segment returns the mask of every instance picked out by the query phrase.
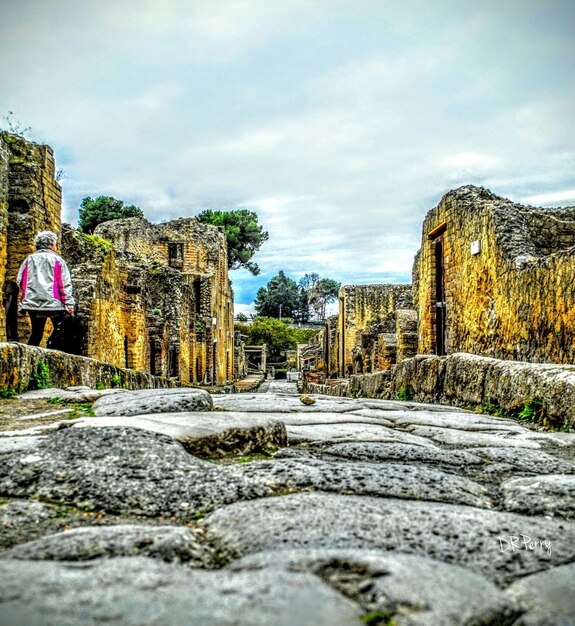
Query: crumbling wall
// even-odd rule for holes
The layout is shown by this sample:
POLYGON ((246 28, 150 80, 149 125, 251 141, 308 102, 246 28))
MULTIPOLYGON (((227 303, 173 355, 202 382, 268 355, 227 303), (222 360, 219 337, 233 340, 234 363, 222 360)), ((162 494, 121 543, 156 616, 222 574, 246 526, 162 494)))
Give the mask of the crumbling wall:
POLYGON ((78 316, 84 321, 87 331, 85 353, 91 357, 111 363, 117 367, 129 368, 159 376, 177 378, 183 383, 198 382, 191 364, 198 349, 193 324, 195 317, 194 289, 181 273, 166 266, 119 254, 109 242, 96 236, 86 235, 65 225, 63 232, 63 252, 69 263, 78 304, 78 316))
MULTIPOLYGON (((16 135, 4 132, 0 134, 0 208, 0 241, 2 248, 0 255, 0 282, 3 292, 3 301, 6 305, 16 286, 16 280, 19 268, 26 256, 35 250, 34 241, 36 234, 42 230, 50 230, 59 235, 61 223, 61 187, 55 179, 55 164, 53 151, 49 146, 36 144, 16 135)), ((20 314, 14 332, 7 333, 6 312, 3 306, 0 318, 0 340, 4 340, 9 333, 11 339, 17 339, 12 336, 17 331, 17 338, 21 340, 25 340, 30 330, 28 317, 20 314)))
POLYGON ((436 312, 436 260, 433 249, 433 239, 438 232, 443 238, 446 334, 445 349, 446 353, 465 352, 505 359, 539 362, 574 363, 575 357, 575 207, 560 209, 542 209, 523 206, 498 197, 483 188, 467 186, 448 193, 426 217, 423 225, 422 244, 414 265, 414 291, 419 320, 419 353, 433 353, 437 351, 436 312))
MULTIPOLYGON (((133 259, 143 259, 156 265, 156 272, 169 273, 163 283, 172 290, 162 311, 175 308, 179 315, 168 316, 171 322, 162 329, 158 324, 158 315, 152 316, 151 323, 154 330, 150 340, 150 351, 158 350, 156 357, 150 355, 152 369, 160 362, 169 364, 168 369, 172 375, 178 375, 182 381, 222 385, 234 379, 233 293, 228 276, 227 243, 224 230, 201 223, 191 217, 153 225, 143 218, 129 218, 102 223, 96 228, 94 234, 109 241, 122 257, 133 259)), ((159 302, 164 297, 160 293, 161 282, 156 281, 155 293, 159 302)), ((159 308, 150 303, 148 309, 152 311, 159 308)))
POLYGON ((339 348, 337 357, 339 374, 344 376, 353 373, 361 373, 375 369, 379 366, 375 351, 380 334, 395 332, 396 323, 395 316, 396 309, 410 308, 412 302, 411 285, 379 284, 381 285, 358 285, 341 287, 339 293, 340 308, 338 330, 339 348))
MULTIPOLYGON (((4 141, 3 137, 0 133, 0 285, 4 286, 6 277, 7 255, 8 221, 8 185, 9 153, 8 146, 4 141)), ((7 339, 6 328, 6 314, 5 307, 8 303, 4 288, 3 289, 3 305, 0 309, 0 341, 7 339)))

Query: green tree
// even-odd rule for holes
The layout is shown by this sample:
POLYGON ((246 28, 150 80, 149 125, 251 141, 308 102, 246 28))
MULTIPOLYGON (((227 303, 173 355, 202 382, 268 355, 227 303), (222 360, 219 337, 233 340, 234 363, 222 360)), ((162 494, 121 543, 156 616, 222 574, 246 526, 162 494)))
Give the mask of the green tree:
POLYGON ((317 273, 308 273, 303 276, 298 283, 299 297, 300 303, 297 317, 300 322, 308 322, 311 316, 310 305, 310 292, 314 287, 320 277, 317 273))
POLYGON ((309 302, 318 320, 324 320, 326 317, 326 312, 327 304, 334 302, 337 299, 341 283, 329 278, 320 278, 310 290, 308 294, 309 302))
POLYGON ((284 352, 287 350, 295 349, 297 343, 305 343, 314 335, 318 333, 318 329, 299 329, 290 327, 282 321, 275 318, 265 317, 255 317, 251 326, 245 326, 238 323, 235 328, 248 336, 247 341, 248 345, 261 345, 266 343, 270 362, 276 362, 281 360, 284 352))
POLYGON ((268 282, 267 286, 259 289, 254 303, 256 312, 259 316, 281 318, 291 318, 298 310, 300 302, 300 297, 297 284, 290 278, 286 276, 282 269, 278 275, 274 277, 268 282))
POLYGON ((98 224, 111 220, 116 219, 132 217, 144 217, 143 211, 139 208, 133 205, 124 205, 123 201, 114 198, 110 196, 99 196, 94 199, 87 197, 82 200, 79 211, 79 226, 82 232, 91 234, 98 224))
POLYGON ((249 343, 253 345, 260 345, 265 343, 267 347, 269 359, 272 361, 278 361, 281 357, 281 353, 292 348, 295 345, 288 326, 276 318, 264 317, 256 317, 253 321, 250 331, 249 338, 249 343))
POLYGON ((330 278, 321 278, 316 272, 303 276, 299 283, 300 297, 302 302, 307 308, 307 320, 311 315, 311 310, 317 320, 324 320, 326 316, 326 312, 327 304, 333 302, 337 299, 339 290, 342 284, 330 278))
POLYGON ((228 263, 229 269, 245 268, 255 276, 261 272, 259 266, 250 260, 270 236, 258 222, 258 216, 252 211, 245 209, 228 211, 219 211, 205 210, 196 216, 198 220, 203 223, 224 227, 228 246, 228 263))

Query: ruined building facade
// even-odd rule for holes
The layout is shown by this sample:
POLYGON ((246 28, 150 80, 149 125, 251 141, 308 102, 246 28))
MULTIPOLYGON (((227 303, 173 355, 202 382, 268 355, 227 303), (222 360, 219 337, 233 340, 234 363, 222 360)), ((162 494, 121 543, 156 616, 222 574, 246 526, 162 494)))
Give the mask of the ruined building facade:
POLYGON ((224 233, 217 228, 187 218, 155 226, 140 218, 118 220, 100 225, 94 235, 86 235, 61 223, 61 189, 56 181, 53 151, 47 146, 40 146, 13 135, 1 134, 0 139, 0 283, 3 287, 3 305, 0 309, 0 342, 10 338, 26 342, 29 332, 28 315, 18 315, 16 278, 19 266, 27 255, 34 251, 34 238, 39 230, 51 230, 61 236, 61 251, 71 270, 78 314, 86 328, 85 355, 122 367, 178 379, 182 383, 222 385, 234 379, 233 294, 227 272, 227 246, 224 233))
POLYGON ((121 269, 122 279, 120 285, 106 279, 107 273, 94 272, 90 267, 79 267, 73 270, 74 283, 80 283, 82 275, 96 279, 89 298, 93 332, 88 332, 88 351, 99 358, 125 359, 128 367, 140 369, 159 375, 176 376, 184 383, 224 384, 235 378, 234 363, 233 294, 228 278, 227 245, 224 232, 218 228, 200 223, 193 218, 181 219, 161 224, 152 224, 141 218, 130 218, 102 223, 95 229, 94 237, 113 244, 101 263, 113 263, 121 269), (118 329, 110 333, 101 332, 106 328, 118 329))
POLYGON ((361 374, 390 369, 392 365, 416 354, 417 346, 417 318, 413 305, 411 284, 374 284, 370 285, 343 285, 339 291, 339 314, 328 317, 323 331, 313 338, 301 351, 309 365, 303 369, 315 370, 315 374, 307 378, 320 380, 347 377, 353 374, 361 374))
POLYGON ((8 133, 0 133, 0 285, 2 289, 3 305, 0 309, 0 340, 11 339, 15 340, 20 336, 27 336, 30 329, 28 316, 18 316, 17 303, 18 295, 16 281, 18 270, 25 257, 35 250, 34 237, 39 230, 50 230, 59 235, 61 228, 61 187, 55 179, 55 166, 54 153, 49 146, 32 143, 19 136, 8 133))
POLYGON ((407 314, 398 312, 412 310, 412 294, 411 285, 391 284, 341 286, 339 293, 339 308, 336 355, 339 376, 372 372, 378 370, 387 369, 396 362, 398 342, 406 352, 406 338, 401 336, 401 322, 407 314))
POLYGON ((482 188, 466 186, 447 193, 437 206, 428 213, 424 221, 421 246, 415 260, 413 276, 415 304, 419 320, 419 352, 442 354, 465 352, 504 359, 559 363, 575 363, 575 208, 538 208, 520 205, 499 197, 482 188))

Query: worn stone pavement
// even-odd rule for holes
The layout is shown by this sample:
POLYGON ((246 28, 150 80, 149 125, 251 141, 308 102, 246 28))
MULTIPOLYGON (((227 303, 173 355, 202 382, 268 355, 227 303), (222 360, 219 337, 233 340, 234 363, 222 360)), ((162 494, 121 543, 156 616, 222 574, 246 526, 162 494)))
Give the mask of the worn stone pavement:
POLYGON ((214 395, 191 389, 101 392, 79 388, 34 392, 0 406, 0 625, 50 624, 291 625, 492 625, 539 626, 575 624, 575 434, 533 431, 514 421, 447 407, 404 402, 312 396, 312 404, 302 403, 294 383, 265 382, 257 393, 214 395), (52 402, 52 415, 34 416, 23 406, 52 402), (72 407, 88 398, 94 405, 80 413, 72 407))

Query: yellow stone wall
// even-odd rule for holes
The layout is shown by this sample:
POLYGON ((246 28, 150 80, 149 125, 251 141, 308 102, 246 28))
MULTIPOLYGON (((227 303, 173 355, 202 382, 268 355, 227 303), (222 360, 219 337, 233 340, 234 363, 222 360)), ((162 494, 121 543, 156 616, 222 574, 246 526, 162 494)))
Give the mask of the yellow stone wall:
MULTIPOLYGON (((0 283, 4 288, 6 281, 16 281, 19 268, 26 256, 35 250, 34 241, 36 234, 43 230, 50 230, 59 235, 61 227, 61 187, 55 179, 55 164, 53 151, 49 146, 36 144, 16 135, 8 133, 0 133, 0 182, 2 189, 0 193, 0 241, 2 248, 0 255, 0 283)), ((28 316, 20 315, 18 319, 18 337, 21 341, 26 340, 30 330, 28 316)), ((6 340, 6 324, 3 306, 0 318, 0 340, 6 340)), ((47 334, 51 325, 47 324, 47 334)))
POLYGON ((423 224, 422 244, 414 265, 414 291, 419 320, 419 352, 423 354, 436 352, 435 311, 435 260, 433 250, 433 235, 443 228, 446 308, 446 353, 465 352, 505 359, 539 362, 575 363, 575 208, 555 209, 524 207, 494 195, 482 188, 467 186, 446 194, 437 207, 429 212, 423 224), (472 242, 475 246, 476 254, 472 254, 472 242))
MULTIPOLYGON (((0 286, 4 285, 6 273, 7 257, 8 217, 8 172, 9 150, 1 135, 0 136, 0 286)), ((4 306, 0 306, 0 341, 6 341, 6 319, 4 306)))
POLYGON ((152 224, 140 217, 107 222, 98 226, 95 235, 105 238, 122 254, 130 253, 178 272, 190 290, 189 298, 192 303, 189 324, 183 323, 179 330, 179 346, 180 376, 187 376, 189 381, 222 385, 234 379, 233 294, 228 276, 227 243, 223 230, 212 226, 203 224, 192 218, 181 219, 161 224, 152 224), (181 247, 177 259, 169 255, 176 245, 181 247))
MULTIPOLYGON (((367 328, 370 324, 394 315, 396 310, 402 303, 411 301, 411 285, 376 284, 374 285, 357 285, 340 287, 339 294, 338 348, 337 353, 338 373, 345 376, 353 372, 353 350, 358 344, 360 333, 367 328)), ((395 317, 393 322, 395 326, 395 317)))

